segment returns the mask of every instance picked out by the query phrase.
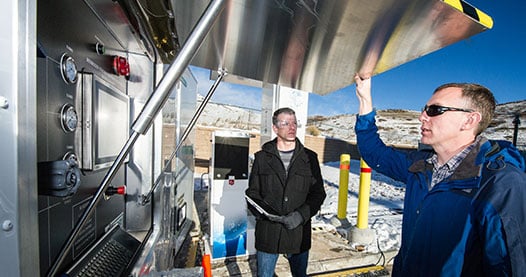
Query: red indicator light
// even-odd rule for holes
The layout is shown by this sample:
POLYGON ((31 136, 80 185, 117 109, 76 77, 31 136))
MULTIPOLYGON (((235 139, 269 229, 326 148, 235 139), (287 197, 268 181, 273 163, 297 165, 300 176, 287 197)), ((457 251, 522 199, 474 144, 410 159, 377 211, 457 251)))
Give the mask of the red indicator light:
POLYGON ((114 56, 113 63, 113 67, 114 73, 120 76, 124 76, 128 78, 130 75, 130 67, 128 62, 126 58, 119 56, 114 56))

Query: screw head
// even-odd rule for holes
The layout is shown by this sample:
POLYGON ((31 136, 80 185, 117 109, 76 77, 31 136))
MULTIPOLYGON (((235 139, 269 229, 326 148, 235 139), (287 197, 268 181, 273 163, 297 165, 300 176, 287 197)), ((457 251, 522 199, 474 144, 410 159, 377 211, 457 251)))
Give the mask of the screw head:
POLYGON ((0 108, 7 109, 9 105, 9 104, 6 98, 2 96, 0 96, 0 108))
POLYGON ((11 221, 9 220, 5 220, 2 224, 2 229, 7 232, 7 231, 11 231, 13 229, 13 225, 11 221))

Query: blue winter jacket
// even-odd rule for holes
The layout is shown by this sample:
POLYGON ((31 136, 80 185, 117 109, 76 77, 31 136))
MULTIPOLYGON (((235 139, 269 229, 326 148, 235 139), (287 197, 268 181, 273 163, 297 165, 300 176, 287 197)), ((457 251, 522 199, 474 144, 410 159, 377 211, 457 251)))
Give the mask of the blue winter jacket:
POLYGON ((467 156, 451 176, 440 182, 429 191, 433 167, 425 161, 434 153, 430 150, 426 151, 401 152, 386 146, 380 139, 375 121, 376 111, 358 117, 355 128, 360 154, 368 165, 375 170, 392 178, 406 183, 401 247, 394 261, 392 276, 526 276, 526 179, 524 159, 513 145, 506 141, 492 141, 482 138, 479 143, 467 156))

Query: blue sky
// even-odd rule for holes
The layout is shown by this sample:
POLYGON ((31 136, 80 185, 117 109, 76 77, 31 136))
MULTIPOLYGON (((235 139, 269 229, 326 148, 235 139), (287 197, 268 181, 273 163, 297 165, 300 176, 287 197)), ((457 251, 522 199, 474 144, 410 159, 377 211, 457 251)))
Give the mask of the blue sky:
MULTIPOLYGON (((489 88, 494 94, 498 103, 526 100, 526 20, 526 1, 510 1, 473 0, 468 2, 489 15, 494 22, 493 28, 390 70, 381 74, 374 76, 372 82, 374 106, 378 109, 399 109, 420 110, 429 98, 433 90, 441 84, 451 82, 468 82, 479 83, 489 88)), ((323 115, 352 114, 357 112, 358 104, 354 93, 355 88, 354 84, 323 96, 309 93, 309 115, 323 115)), ((211 101, 232 104, 257 109, 261 107, 261 89, 226 83, 221 83, 211 101)), ((198 81, 200 94, 205 95, 210 88, 212 82, 208 80, 209 71, 192 69, 198 81)))

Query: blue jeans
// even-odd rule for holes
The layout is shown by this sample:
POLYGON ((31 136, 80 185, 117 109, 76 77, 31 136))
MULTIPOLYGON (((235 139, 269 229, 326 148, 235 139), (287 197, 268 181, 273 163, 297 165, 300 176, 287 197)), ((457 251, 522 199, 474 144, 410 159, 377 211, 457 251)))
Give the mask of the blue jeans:
MULTIPOLYGON (((275 268, 279 255, 280 254, 265 253, 267 252, 257 251, 257 277, 273 277, 275 268)), ((306 277, 309 251, 306 251, 298 254, 286 254, 287 259, 288 259, 292 275, 292 276, 297 277, 306 277)))

